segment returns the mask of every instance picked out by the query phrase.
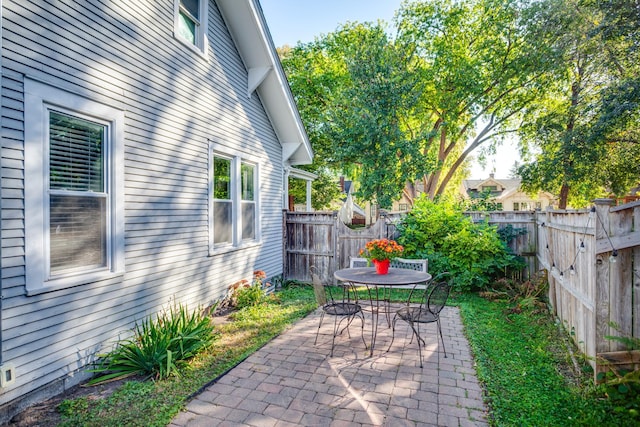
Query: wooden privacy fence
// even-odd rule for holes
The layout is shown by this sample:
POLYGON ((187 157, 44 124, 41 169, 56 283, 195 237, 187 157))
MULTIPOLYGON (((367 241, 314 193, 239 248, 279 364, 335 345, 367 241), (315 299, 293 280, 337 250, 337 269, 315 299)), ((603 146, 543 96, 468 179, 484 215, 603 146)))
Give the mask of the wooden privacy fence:
POLYGON ((623 336, 640 338, 640 280, 637 270, 640 265, 640 230, 640 201, 613 208, 613 201, 608 199, 595 200, 593 209, 574 211, 549 211, 537 213, 537 225, 539 238, 537 251, 539 262, 548 272, 550 302, 556 315, 571 334, 576 344, 589 359, 596 373, 604 369, 603 359, 613 361, 617 364, 629 364, 637 355, 624 351, 621 343, 606 338, 606 336, 623 336), (618 331, 610 326, 611 321, 619 326, 618 331))
POLYGON ((349 266, 350 257, 356 257, 367 241, 380 238, 394 238, 396 229, 394 222, 398 218, 392 215, 381 217, 374 225, 364 228, 352 229, 345 225, 338 217, 337 212, 284 212, 284 266, 283 270, 284 278, 289 280, 312 281, 310 276, 312 267, 324 283, 334 283, 334 271, 349 266))
MULTIPOLYGON (((401 214, 388 214, 369 227, 352 229, 340 221, 336 212, 284 212, 284 278, 293 280, 310 281, 310 267, 315 268, 324 282, 333 282, 333 274, 337 269, 349 267, 350 257, 359 257, 359 250, 370 240, 380 238, 396 238, 396 224, 401 218, 401 214)), ((466 212, 475 221, 487 221, 501 229, 510 225, 516 229, 526 229, 525 233, 512 240, 510 244, 512 250, 525 258, 527 265, 525 272, 527 276, 538 271, 537 258, 535 254, 537 238, 535 213, 527 211, 507 212, 498 211, 488 213, 466 212)))
POLYGON ((486 220, 489 224, 496 226, 498 230, 511 226, 514 231, 519 230, 523 230, 523 232, 509 242, 509 246, 512 252, 524 258, 526 266, 523 272, 523 278, 529 278, 537 273, 539 269, 538 260, 536 255, 538 235, 538 231, 536 225, 536 212, 528 211, 494 211, 490 212, 465 212, 465 214, 471 217, 474 222, 481 222, 486 220))

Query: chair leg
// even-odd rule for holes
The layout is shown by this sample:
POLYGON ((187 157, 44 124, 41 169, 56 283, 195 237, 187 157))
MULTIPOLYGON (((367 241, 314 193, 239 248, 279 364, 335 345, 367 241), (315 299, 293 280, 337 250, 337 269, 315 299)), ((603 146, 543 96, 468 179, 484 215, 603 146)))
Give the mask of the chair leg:
POLYGON ((362 313, 361 312, 359 317, 360 317, 362 325, 361 326, 361 335, 365 348, 365 350, 368 349, 368 346, 364 337, 364 329, 365 323, 364 314, 362 313))
POLYGON ((338 334, 339 328, 341 322, 338 322, 338 316, 334 316, 334 327, 332 337, 332 342, 330 354, 330 357, 333 357, 335 343, 335 339, 338 334))
POLYGON ((418 323, 416 327, 416 335, 417 339, 421 341, 424 348, 426 345, 426 344, 425 340, 421 337, 420 332, 420 323, 418 323))
POLYGON ((421 345, 421 338, 418 333, 414 330, 416 333, 418 347, 419 359, 420 368, 423 368, 423 359, 422 350, 425 344, 421 345))
POLYGON ((397 315, 398 314, 394 315, 391 326, 392 328, 392 340, 387 350, 388 353, 390 350, 394 341, 395 335, 395 327, 397 319, 397 315))
POLYGON ((445 345, 443 338, 440 321, 439 316, 437 320, 437 325, 440 337, 443 347, 444 357, 447 358, 446 350, 445 345))
MULTIPOLYGON (((346 328, 350 339, 350 332, 348 328, 355 318, 355 317, 359 317, 361 320, 361 336, 366 349, 368 349, 368 346, 364 337, 364 329, 365 323, 364 314, 361 312, 346 317, 334 316, 334 324, 333 328, 331 348, 330 357, 333 357, 336 336, 341 335, 346 328), (342 322, 346 320, 346 325, 341 328, 342 322), (338 317, 341 319, 338 322, 338 317)), ((316 332, 316 336, 314 341, 314 345, 316 345, 321 327, 325 314, 324 310, 321 314, 320 321, 316 332)))
POLYGON ((316 345, 320 329, 323 321, 324 315, 325 314, 324 311, 322 311, 319 324, 317 331, 316 336, 314 343, 314 345, 316 345))

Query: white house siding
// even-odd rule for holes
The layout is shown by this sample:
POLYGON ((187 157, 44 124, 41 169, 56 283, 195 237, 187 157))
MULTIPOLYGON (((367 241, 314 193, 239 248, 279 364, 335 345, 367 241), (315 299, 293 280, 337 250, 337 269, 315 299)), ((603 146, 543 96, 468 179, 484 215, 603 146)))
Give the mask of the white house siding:
POLYGON ((249 277, 254 269, 263 269, 269 278, 282 273, 281 214, 282 187, 281 148, 258 96, 247 97, 247 73, 214 1, 209 4, 209 60, 193 52, 173 37, 173 0, 121 1, 42 0, 35 2, 3 0, 2 159, 2 362, 15 365, 16 383, 0 391, 0 407, 33 391, 32 402, 79 382, 88 376, 83 369, 96 353, 120 337, 128 335, 135 321, 156 312, 174 299, 194 307, 209 304, 223 296, 229 283, 249 277), (24 177, 24 80, 26 76, 125 111, 125 273, 122 277, 31 296, 25 295, 24 187, 30 180, 24 177), (262 243, 247 249, 208 256, 208 148, 211 140, 229 152, 259 158, 262 243))

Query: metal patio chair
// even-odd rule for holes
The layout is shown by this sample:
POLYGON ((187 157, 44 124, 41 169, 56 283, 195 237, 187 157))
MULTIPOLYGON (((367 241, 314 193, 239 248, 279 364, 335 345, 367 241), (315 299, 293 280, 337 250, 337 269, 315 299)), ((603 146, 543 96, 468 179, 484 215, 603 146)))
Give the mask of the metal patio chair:
POLYGON ((408 301, 407 306, 398 310, 394 316, 392 323, 392 340, 387 351, 391 349, 395 336, 395 329, 397 320, 401 320, 408 323, 412 330, 412 338, 409 345, 415 337, 418 344, 419 359, 421 369, 423 366, 423 361, 422 350, 425 345, 425 341, 420 335, 420 324, 436 323, 441 342, 443 347, 444 357, 447 357, 446 350, 442 334, 440 319, 440 312, 444 308, 450 292, 450 284, 447 280, 451 274, 447 273, 442 273, 432 280, 429 287, 422 293, 422 297, 419 304, 412 304, 408 301))
POLYGON ((364 316, 362 306, 358 303, 357 296, 353 287, 349 285, 342 286, 341 297, 333 297, 332 287, 324 285, 317 274, 311 273, 316 300, 322 311, 314 343, 316 346, 321 326, 325 315, 329 315, 334 317, 334 321, 330 356, 333 357, 336 336, 341 334, 346 329, 350 338, 349 326, 357 316, 361 321, 361 336, 366 350, 367 346, 364 336, 364 316))

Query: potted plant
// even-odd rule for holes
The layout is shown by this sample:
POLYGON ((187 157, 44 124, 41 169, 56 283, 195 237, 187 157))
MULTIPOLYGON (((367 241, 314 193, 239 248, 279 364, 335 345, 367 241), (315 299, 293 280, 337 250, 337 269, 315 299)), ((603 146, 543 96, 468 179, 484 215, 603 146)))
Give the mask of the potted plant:
POLYGON ((366 243, 364 248, 360 250, 360 256, 368 259, 376 268, 376 272, 379 274, 387 274, 391 260, 400 256, 403 252, 404 248, 395 241, 388 239, 376 239, 366 243))

